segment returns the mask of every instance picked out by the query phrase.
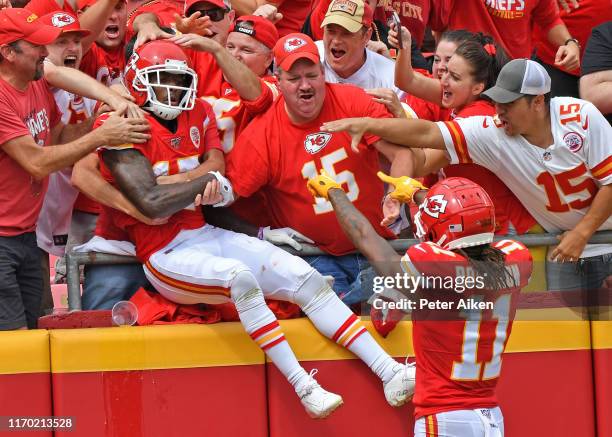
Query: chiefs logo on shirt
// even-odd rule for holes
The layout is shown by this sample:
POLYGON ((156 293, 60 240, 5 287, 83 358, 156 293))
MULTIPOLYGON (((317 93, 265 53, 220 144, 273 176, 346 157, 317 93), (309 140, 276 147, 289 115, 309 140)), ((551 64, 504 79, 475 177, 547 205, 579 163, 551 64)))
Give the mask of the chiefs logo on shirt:
POLYGON ((445 200, 443 195, 435 195, 426 199, 426 200, 422 207, 424 212, 432 217, 437 218, 439 217, 439 215, 444 213, 448 202, 445 200))
POLYGON ((328 133, 319 132, 317 133, 307 135, 304 142, 306 151, 311 154, 315 154, 324 148, 329 142, 332 136, 332 135, 328 133))

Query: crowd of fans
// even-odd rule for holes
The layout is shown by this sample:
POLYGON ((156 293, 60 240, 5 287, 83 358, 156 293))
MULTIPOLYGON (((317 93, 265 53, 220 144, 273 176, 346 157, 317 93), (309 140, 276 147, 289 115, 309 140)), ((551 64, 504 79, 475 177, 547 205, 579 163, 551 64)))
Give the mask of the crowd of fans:
MULTIPOLYGON (((88 242, 87 250, 144 256, 128 244, 130 232, 103 214, 105 208, 114 208, 134 220, 152 226, 164 226, 168 221, 152 205, 138 202, 109 183, 100 171, 99 147, 146 143, 152 134, 130 89, 135 69, 133 51, 155 40, 168 40, 184 49, 197 76, 196 97, 208 103, 207 122, 214 126, 190 137, 203 145, 199 162, 182 169, 156 173, 158 185, 188 183, 212 170, 226 174, 239 198, 227 209, 203 207, 206 222, 299 250, 304 242, 316 245, 327 255, 303 258, 320 273, 334 278, 334 292, 348 305, 365 302, 372 292, 372 268, 338 226, 330 202, 310 196, 305 183, 322 168, 344 186, 349 198, 385 238, 413 237, 411 213, 384 192, 393 190, 375 176, 381 169, 395 176, 423 177, 427 186, 444 177, 461 176, 480 184, 494 200, 497 235, 525 234, 542 226, 549 232, 573 232, 574 228, 544 226, 525 202, 492 171, 475 163, 450 159, 446 151, 430 149, 421 154, 375 135, 365 135, 359 145, 361 154, 351 152, 349 135, 330 140, 347 142, 346 150, 314 156, 328 145, 331 137, 319 128, 325 122, 347 117, 416 118, 438 122, 493 115, 499 110, 485 91, 495 86, 501 69, 512 59, 533 58, 551 78, 545 102, 559 96, 587 99, 612 123, 612 6, 608 0, 468 0, 231 0, 12 0, 0 0, 0 159, 0 330, 36 328, 38 317, 53 308, 49 283, 65 281, 61 257, 69 250, 88 242), (311 64, 294 70, 289 45, 294 44, 311 64), (49 254, 60 257, 55 278, 49 278, 49 254), (94 130, 97 117, 110 110, 112 115, 94 130), (394 25, 394 12, 402 25, 394 25), (329 84, 353 85, 331 88, 329 84)), ((83 279, 83 309, 108 309, 131 296, 150 279, 140 265, 87 265, 83 279)), ((609 215, 582 235, 561 242, 563 260, 578 263, 587 255, 602 257, 597 282, 610 275, 612 245, 582 254, 589 235, 598 229, 611 229, 609 215)), ((566 194, 589 192, 591 198, 611 181, 610 143, 605 144, 603 161, 591 162, 591 177, 559 185, 566 194)), ((588 212, 590 201, 569 207, 588 212)), ((179 145, 183 138, 167 138, 179 145)))

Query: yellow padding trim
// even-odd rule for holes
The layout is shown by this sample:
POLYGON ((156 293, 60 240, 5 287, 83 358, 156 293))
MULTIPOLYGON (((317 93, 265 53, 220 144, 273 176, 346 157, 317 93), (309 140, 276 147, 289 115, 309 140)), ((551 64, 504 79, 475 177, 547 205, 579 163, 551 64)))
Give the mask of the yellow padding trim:
MULTIPOLYGON (((506 352, 528 352, 574 350, 591 349, 589 321, 557 321, 518 321, 513 324, 513 330, 507 346, 506 352)), ((312 361, 321 360, 339 360, 356 358, 353 354, 329 340, 319 333, 307 319, 295 319, 280 322, 286 338, 297 356, 298 360, 312 361)), ((376 340, 393 357, 415 356, 412 346, 412 322, 406 321, 400 322, 387 338, 383 338, 376 333, 371 322, 363 320, 363 323, 376 340)))
POLYGON ((0 374, 46 373, 50 372, 49 342, 49 335, 47 330, 21 330, 19 331, 6 331, 0 332, 0 374))
POLYGON ((51 331, 51 368, 53 373, 103 371, 209 367, 264 364, 264 353, 246 333, 239 322, 208 325, 177 325, 60 330, 51 331))
POLYGON ((588 321, 517 321, 513 323, 513 328, 506 349, 508 353, 519 352, 559 351, 568 350, 581 350, 590 349, 591 345, 590 330, 590 326, 588 321))
POLYGON ((612 349, 612 321, 595 321, 591 323, 593 343, 593 349, 612 349))
MULTIPOLYGON (((287 340, 299 360, 311 361, 322 360, 343 360, 356 358, 352 353, 325 337, 317 331, 307 318, 280 321, 287 340)), ((414 356, 411 337, 411 322, 401 322, 385 339, 378 335, 370 322, 364 320, 362 323, 384 349, 392 356, 401 357, 414 356)))

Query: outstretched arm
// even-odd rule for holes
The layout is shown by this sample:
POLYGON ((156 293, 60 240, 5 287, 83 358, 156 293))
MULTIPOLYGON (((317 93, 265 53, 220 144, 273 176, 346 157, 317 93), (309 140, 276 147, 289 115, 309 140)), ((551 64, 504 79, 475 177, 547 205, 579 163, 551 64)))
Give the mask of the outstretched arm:
POLYGON ((308 181, 308 187, 313 195, 325 198, 331 202, 338 221, 344 232, 361 254, 365 256, 379 275, 393 276, 397 273, 402 274, 400 263, 400 257, 386 240, 379 236, 365 216, 357 210, 339 184, 323 172, 319 175, 308 181))
POLYGON ((372 265, 379 275, 388 276, 395 276, 396 273, 403 274, 400 265, 400 255, 396 253, 390 244, 378 234, 365 216, 356 209, 343 190, 338 188, 329 190, 329 199, 333 206, 337 219, 341 226, 344 232, 351 240, 360 253, 364 255, 372 265))
POLYGON ((245 65, 233 57, 228 50, 212 39, 193 34, 185 34, 172 37, 170 40, 183 47, 186 47, 212 54, 223 72, 224 76, 238 93, 242 99, 251 101, 255 100, 261 95, 262 91, 260 79, 245 65))
POLYGON ((158 185, 150 163, 138 150, 132 149, 108 150, 104 151, 102 158, 111 172, 121 191, 136 207, 141 213, 148 217, 155 218, 168 217, 193 203, 197 195, 202 193, 207 183, 217 179, 213 174, 207 174, 188 182, 174 184, 158 185))
POLYGON ((376 135, 389 142, 413 148, 428 148, 446 150, 444 139, 440 130, 435 123, 426 120, 385 118, 386 119, 363 117, 365 118, 348 118, 324 123, 321 127, 321 131, 332 132, 346 131, 351 135, 352 139, 351 146, 353 150, 358 151, 358 146, 363 136, 367 132, 376 135))

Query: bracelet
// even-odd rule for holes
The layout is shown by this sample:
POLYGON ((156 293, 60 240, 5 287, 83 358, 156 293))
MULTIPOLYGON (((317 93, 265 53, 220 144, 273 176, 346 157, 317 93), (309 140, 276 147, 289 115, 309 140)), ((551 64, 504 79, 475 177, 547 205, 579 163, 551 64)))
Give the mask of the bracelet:
POLYGON ((260 227, 258 231, 257 238, 261 240, 265 239, 264 238, 264 227, 260 227))
POLYGON ((575 38, 568 38, 564 43, 565 46, 568 45, 569 42, 574 42, 578 47, 579 48, 581 47, 579 41, 575 38))

